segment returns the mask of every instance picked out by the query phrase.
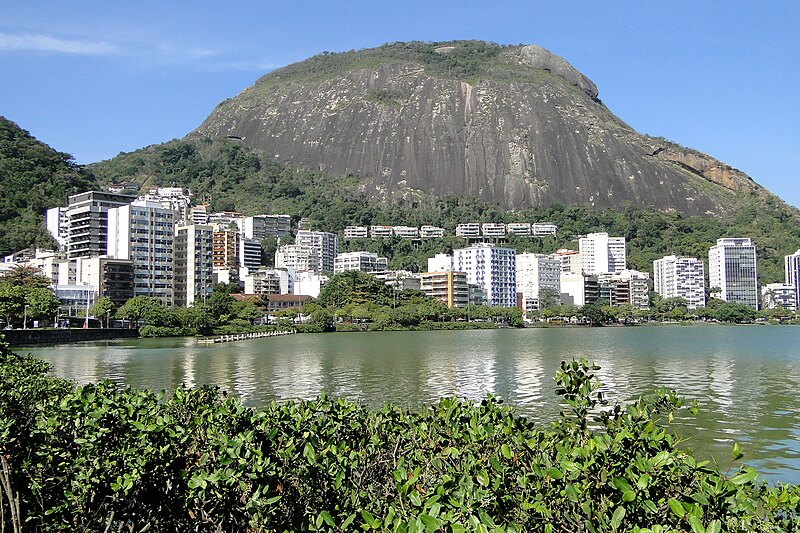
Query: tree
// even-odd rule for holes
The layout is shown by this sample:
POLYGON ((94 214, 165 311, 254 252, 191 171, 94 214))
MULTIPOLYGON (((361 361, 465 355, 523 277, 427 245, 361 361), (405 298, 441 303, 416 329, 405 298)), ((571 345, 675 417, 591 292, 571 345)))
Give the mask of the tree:
POLYGON ((0 313, 5 317, 7 324, 11 325, 14 323, 14 319, 22 314, 24 310, 24 289, 20 287, 7 282, 0 282, 0 313))
POLYGON ((25 265, 18 265, 0 274, 0 283, 8 283, 15 286, 30 288, 45 288, 50 286, 53 282, 47 277, 43 275, 41 269, 25 265))
POLYGON ((216 325, 224 323, 228 321, 232 312, 232 307, 235 301, 233 297, 228 292, 224 291, 215 290, 203 305, 205 311, 211 319, 211 324, 216 325))
POLYGON ((373 275, 357 271, 348 271, 333 276, 321 289, 317 302, 324 307, 331 307, 342 308, 351 303, 360 304, 370 301, 380 305, 390 305, 393 301, 392 289, 373 275))
POLYGON ((599 299, 594 302, 585 305, 580 309, 580 314, 589 320, 594 325, 602 325, 610 319, 610 309, 606 300, 602 299, 599 299))
POLYGON ((35 287, 24 290, 24 301, 27 308, 27 315, 28 319, 48 319, 54 316, 59 308, 60 302, 51 289, 47 288, 35 287))
POLYGON ((560 294, 558 290, 554 288, 550 287, 545 287, 540 289, 538 297, 539 301, 539 310, 542 310, 559 305, 560 303, 560 294))
POLYGON ((232 314, 239 319, 246 320, 252 324, 263 317, 264 312, 254 301, 247 299, 239 301, 234 301, 231 305, 230 309, 232 314))
POLYGON ((168 320, 168 312, 165 304, 158 298, 143 296, 137 296, 128 300, 117 312, 118 316, 129 320, 137 326, 140 320, 144 320, 148 325, 157 326, 163 326, 167 324, 168 320))
POLYGON ((116 307, 113 301, 106 297, 102 297, 97 300, 94 305, 89 309, 92 316, 102 319, 104 316, 106 319, 106 329, 109 325, 110 314, 114 314, 116 307))

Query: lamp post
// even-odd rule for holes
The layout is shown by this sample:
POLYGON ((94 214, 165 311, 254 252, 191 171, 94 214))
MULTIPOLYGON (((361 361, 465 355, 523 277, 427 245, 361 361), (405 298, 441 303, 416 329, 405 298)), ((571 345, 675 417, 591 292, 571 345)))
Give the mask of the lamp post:
POLYGON ((86 290, 86 304, 85 319, 83 328, 88 330, 89 310, 89 303, 90 295, 89 284, 85 282, 86 290))

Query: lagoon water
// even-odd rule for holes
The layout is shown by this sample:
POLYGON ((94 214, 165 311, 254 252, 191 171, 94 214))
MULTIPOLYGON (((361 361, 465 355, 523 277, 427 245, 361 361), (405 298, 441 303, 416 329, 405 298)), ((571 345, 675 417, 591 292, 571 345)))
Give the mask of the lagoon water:
POLYGON ((686 399, 699 401, 700 412, 696 417, 680 416, 672 427, 700 457, 716 459, 723 471, 729 467, 731 442, 738 441, 745 453, 744 462, 756 467, 771 481, 800 483, 800 326, 640 326, 636 327, 511 329, 462 331, 308 334, 203 346, 190 338, 129 340, 20 348, 54 364, 54 374, 83 383, 108 379, 136 388, 173 389, 183 383, 189 386, 215 384, 253 406, 275 399, 312 398, 322 395, 345 397, 374 407, 388 402, 413 407, 432 402, 445 395, 480 400, 490 393, 515 406, 519 413, 544 423, 557 419, 559 406, 552 377, 563 359, 582 356, 602 366, 598 373, 608 397, 621 403, 663 386, 678 390, 686 399))

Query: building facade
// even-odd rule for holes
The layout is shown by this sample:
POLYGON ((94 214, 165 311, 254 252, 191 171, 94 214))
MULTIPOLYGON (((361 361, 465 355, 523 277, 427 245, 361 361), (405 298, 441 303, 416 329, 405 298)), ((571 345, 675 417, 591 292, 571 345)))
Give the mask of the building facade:
POLYGON ((106 254, 108 243, 108 213, 109 209, 127 205, 136 200, 135 196, 96 191, 90 191, 70 196, 68 201, 67 214, 68 221, 67 252, 68 258, 86 257, 106 254))
POLYGON ((626 245, 624 237, 611 237, 606 233, 591 233, 579 240, 579 250, 581 258, 582 269, 585 274, 613 273, 620 272, 626 268, 626 245))
POLYGON ((291 215, 264 215, 249 216, 240 219, 236 221, 240 226, 241 235, 245 238, 260 241, 268 238, 281 237, 285 237, 291 234, 291 215))
POLYGON ((79 285, 94 287, 96 292, 93 302, 98 298, 109 298, 118 309, 134 296, 135 271, 133 260, 115 258, 105 255, 103 256, 84 257, 76 259, 76 278, 79 285))
POLYGON ((789 311, 796 312, 797 308, 796 287, 790 284, 773 283, 775 284, 768 284, 762 287, 762 304, 764 309, 784 309, 789 311))
POLYGON ((516 291, 522 294, 523 302, 523 309, 527 312, 540 311, 543 305, 556 305, 560 303, 560 279, 561 263, 560 259, 548 255, 531 253, 516 254, 516 291), (547 301, 548 297, 553 301, 547 301))
POLYGON ((440 272, 429 272, 421 273, 420 278, 420 290, 428 296, 446 304, 449 308, 458 307, 466 307, 469 303, 469 287, 466 273, 449 271, 444 271, 440 272))
POLYGON ((338 252, 338 236, 334 233, 319 231, 299 230, 296 236, 295 243, 302 246, 305 246, 314 251, 318 258, 319 271, 326 272, 334 272, 335 259, 338 252))
POLYGON ((485 289, 488 305, 495 307, 516 307, 516 250, 508 248, 498 247, 483 243, 460 249, 453 250, 454 271, 465 272, 469 283, 479 285, 485 289))
POLYGON ((705 306, 705 275, 703 262, 696 258, 669 255, 653 262, 653 271, 654 291, 664 298, 683 298, 687 303, 687 308, 692 309, 705 306))
POLYGON ((174 234, 175 212, 170 209, 163 208, 159 202, 137 200, 131 204, 109 209, 107 214, 108 220, 108 232, 107 255, 119 259, 128 259, 133 261, 134 269, 134 296, 146 296, 158 298, 168 305, 174 305, 174 234))
POLYGON ((364 251, 357 251, 337 254, 334 267, 334 273, 340 273, 353 270, 369 273, 379 272, 388 270, 388 259, 385 257, 380 257, 375 253, 364 251))
POLYGON ((192 224, 177 227, 174 242, 175 276, 175 305, 184 306, 191 306, 211 295, 213 284, 213 229, 211 225, 192 224))
POLYGON ((286 268, 291 269, 297 272, 310 272, 315 273, 319 272, 319 258, 315 250, 309 247, 297 244, 279 246, 276 251, 274 264, 276 268, 286 268))
POLYGON ((758 309, 758 295, 756 250, 750 238, 723 238, 717 240, 717 245, 709 249, 709 283, 716 296, 725 301, 737 303, 758 309))
POLYGON ((795 288, 795 300, 800 303, 800 250, 799 250, 793 254, 785 256, 785 283, 788 285, 793 285, 795 288))

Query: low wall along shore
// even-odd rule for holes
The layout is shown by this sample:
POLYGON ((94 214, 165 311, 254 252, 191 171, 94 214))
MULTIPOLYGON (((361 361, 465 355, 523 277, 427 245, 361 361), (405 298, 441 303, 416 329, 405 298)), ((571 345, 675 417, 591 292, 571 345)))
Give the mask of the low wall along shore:
POLYGON ((122 338, 139 338, 138 329, 120 329, 90 328, 88 329, 28 329, 6 330, 2 331, 3 340, 13 346, 17 345, 40 344, 60 344, 86 341, 103 340, 122 338))

